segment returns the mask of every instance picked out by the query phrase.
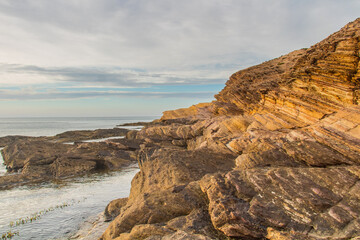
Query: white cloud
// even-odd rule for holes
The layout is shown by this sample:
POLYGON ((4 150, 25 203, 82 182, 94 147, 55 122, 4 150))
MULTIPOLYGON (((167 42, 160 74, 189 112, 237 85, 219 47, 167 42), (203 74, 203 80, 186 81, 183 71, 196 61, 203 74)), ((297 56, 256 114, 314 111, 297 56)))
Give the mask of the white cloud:
MULTIPOLYGON (((201 92, 199 87, 181 92, 190 85, 223 84, 233 72, 303 47, 309 47, 342 27, 359 16, 360 8, 360 1, 356 0, 216 0, 183 0, 179 1, 159 0, 24 0, 20 1, 8 0, 0 0, 0 99, 22 100, 98 98, 106 96, 135 96, 147 98, 203 97, 211 100, 214 88, 201 92), (155 91, 158 86, 164 87, 160 93, 155 91), (173 92, 173 86, 184 88, 173 92), (106 92, 101 88, 114 89, 106 92), (146 92, 137 88, 148 88, 146 92), (170 86, 168 93, 165 86, 170 86)), ((135 109, 140 105, 149 107, 151 101, 139 103, 131 109, 135 109)), ((2 113, 6 115, 7 104, 2 104, 2 113)), ((62 114, 67 115, 64 109, 62 114)))
POLYGON ((160 98, 194 98, 195 95, 197 99, 211 99, 215 93, 212 92, 178 92, 174 93, 166 92, 153 92, 131 91, 108 90, 106 91, 67 91, 65 92, 52 89, 44 91, 37 91, 40 89, 30 88, 24 88, 19 90, 0 90, 0 101, 17 100, 56 100, 77 99, 105 97, 126 97, 124 98, 133 97, 160 98))
POLYGON ((8 64, 0 64, 0 83, 2 87, 12 87, 51 84, 55 87, 60 84, 63 87, 72 87, 76 86, 85 88, 88 85, 94 85, 98 87, 149 87, 159 85, 170 85, 215 84, 224 83, 222 76, 223 72, 217 70, 207 71, 201 70, 177 71, 150 72, 142 70, 132 69, 124 69, 113 67, 63 67, 41 67, 28 65, 8 64))
POLYGON ((298 1, 292 0, 188 0, 178 1, 156 0, 110 0, 106 1, 94 0, 71 0, 67 1, 53 0, 20 1, 2 0, 0 4, 0 31, 5 33, 0 40, 1 55, 0 62, 44 66, 120 66, 124 68, 182 69, 197 65, 221 63, 233 63, 239 60, 241 54, 248 53, 256 57, 261 61, 317 41, 335 31, 341 26, 357 17, 360 9, 359 1, 311 0, 298 1))

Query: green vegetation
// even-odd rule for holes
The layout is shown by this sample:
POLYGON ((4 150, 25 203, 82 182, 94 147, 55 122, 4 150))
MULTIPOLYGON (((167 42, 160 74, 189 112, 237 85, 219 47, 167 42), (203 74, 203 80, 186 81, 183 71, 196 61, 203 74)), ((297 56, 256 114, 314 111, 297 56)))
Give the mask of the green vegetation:
POLYGON ((14 222, 10 222, 9 226, 12 227, 21 225, 30 222, 30 223, 40 218, 41 218, 41 216, 47 213, 55 210, 56 209, 62 209, 71 205, 73 205, 68 203, 64 203, 60 205, 56 205, 55 207, 51 207, 49 208, 33 214, 30 215, 32 216, 28 216, 24 218, 20 218, 16 221, 14 222))
POLYGON ((76 202, 74 201, 70 203, 64 203, 60 205, 57 205, 53 207, 50 207, 47 209, 42 210, 38 212, 34 213, 29 216, 23 218, 19 218, 19 219, 15 221, 11 221, 9 224, 10 230, 7 232, 2 234, 0 240, 6 240, 11 239, 15 236, 19 236, 19 231, 13 232, 11 228, 22 225, 27 223, 31 223, 41 218, 43 215, 53 211, 57 209, 62 209, 66 207, 74 205, 75 203, 79 203, 81 202, 80 200, 76 202))
POLYGON ((1 240, 5 240, 10 239, 17 235, 19 235, 19 232, 12 232, 11 230, 6 233, 2 234, 1 239, 1 240))

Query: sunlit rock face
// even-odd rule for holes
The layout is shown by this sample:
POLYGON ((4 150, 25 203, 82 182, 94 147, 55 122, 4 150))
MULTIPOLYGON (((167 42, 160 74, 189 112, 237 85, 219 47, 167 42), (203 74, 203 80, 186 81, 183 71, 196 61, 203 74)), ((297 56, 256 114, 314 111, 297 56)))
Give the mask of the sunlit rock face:
POLYGON ((213 103, 195 105, 189 108, 166 112, 158 123, 148 126, 135 136, 144 142, 138 155, 141 171, 133 180, 131 194, 126 205, 121 210, 101 239, 225 239, 230 236, 245 239, 347 239, 360 237, 360 66, 360 19, 358 19, 309 49, 301 49, 278 58, 233 74, 213 103))

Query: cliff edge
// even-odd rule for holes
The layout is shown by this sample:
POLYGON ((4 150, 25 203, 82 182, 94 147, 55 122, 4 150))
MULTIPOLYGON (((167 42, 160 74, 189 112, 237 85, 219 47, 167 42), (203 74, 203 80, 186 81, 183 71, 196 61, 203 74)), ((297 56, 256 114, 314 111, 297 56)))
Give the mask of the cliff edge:
POLYGON ((118 200, 109 205, 107 210, 112 222, 101 239, 272 239, 341 239, 360 238, 360 47, 360 18, 310 48, 298 50, 278 58, 238 72, 232 75, 224 88, 212 103, 195 105, 189 108, 166 112, 158 122, 148 126, 136 134, 129 134, 127 138, 135 138, 143 142, 137 157, 141 171, 133 179, 129 198, 118 200))

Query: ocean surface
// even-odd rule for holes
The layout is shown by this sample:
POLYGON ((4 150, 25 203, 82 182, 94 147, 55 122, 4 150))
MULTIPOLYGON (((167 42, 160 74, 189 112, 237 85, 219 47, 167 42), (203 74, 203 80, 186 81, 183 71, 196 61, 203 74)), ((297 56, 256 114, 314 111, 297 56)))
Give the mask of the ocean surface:
POLYGON ((139 170, 136 166, 126 168, 121 171, 104 173, 93 174, 85 177, 75 178, 36 185, 19 187, 8 190, 0 191, 0 240, 2 235, 10 231, 18 234, 11 239, 32 239, 36 240, 59 239, 69 239, 69 237, 76 233, 80 226, 90 217, 97 215, 104 210, 107 204, 112 200, 129 196, 131 182, 132 178, 139 170), (33 218, 37 216, 35 220, 22 223, 27 219, 33 218), (20 226, 15 224, 20 221, 20 226))
MULTIPOLYGON (((73 178, 46 183, 19 187, 8 190, 0 191, 0 239, 3 234, 9 231, 20 234, 15 236, 11 239, 69 239, 89 217, 95 216, 104 210, 106 206, 111 200, 128 196, 130 191, 130 186, 133 176, 139 171, 138 167, 134 165, 119 171, 98 173, 79 178, 73 178), (37 216, 35 220, 30 221, 29 219, 33 219, 37 216)), ((51 136, 65 131, 74 130, 87 130, 103 128, 112 128, 119 124, 131 122, 150 121, 158 117, 120 117, 118 118, 0 118, 0 136, 13 135, 40 136, 51 136)), ((6 170, 0 153, 0 176, 6 174, 6 170)))
POLYGON ((132 122, 151 121, 160 117, 158 116, 140 116, 134 117, 128 116, 130 117, 60 117, 38 118, 0 118, 0 137, 10 135, 39 136, 52 136, 66 131, 73 130, 93 130, 101 128, 113 128, 120 124, 132 122))

